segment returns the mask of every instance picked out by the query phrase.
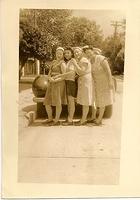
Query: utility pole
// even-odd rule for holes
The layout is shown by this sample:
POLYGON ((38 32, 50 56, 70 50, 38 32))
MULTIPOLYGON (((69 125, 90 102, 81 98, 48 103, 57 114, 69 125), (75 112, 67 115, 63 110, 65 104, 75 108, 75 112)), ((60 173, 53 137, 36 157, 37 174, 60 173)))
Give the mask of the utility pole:
POLYGON ((37 10, 33 9, 33 13, 34 25, 34 30, 36 27, 36 11, 37 10))
POLYGON ((115 55, 116 47, 116 42, 118 31, 118 27, 122 27, 123 26, 123 22, 121 21, 112 21, 111 24, 112 27, 113 25, 114 29, 114 38, 113 36, 114 40, 113 49, 112 55, 114 56, 115 55))

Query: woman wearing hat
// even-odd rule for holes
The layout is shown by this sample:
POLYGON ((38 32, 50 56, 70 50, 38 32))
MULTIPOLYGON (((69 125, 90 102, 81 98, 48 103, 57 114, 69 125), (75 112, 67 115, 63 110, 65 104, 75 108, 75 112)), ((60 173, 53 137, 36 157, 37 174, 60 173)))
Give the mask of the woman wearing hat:
POLYGON ((65 82, 66 81, 59 79, 56 81, 52 78, 55 77, 57 75, 62 74, 66 72, 66 67, 63 56, 64 50, 62 47, 58 47, 56 50, 56 60, 53 61, 48 75, 49 85, 47 89, 45 97, 44 104, 46 108, 46 111, 48 115, 48 123, 52 122, 52 121, 54 122, 53 125, 57 125, 59 124, 59 120, 62 109, 62 104, 67 104, 66 89, 65 82), (52 106, 55 106, 56 108, 56 113, 55 118, 53 121, 52 110, 52 106))
POLYGON ((79 75, 78 81, 78 85, 77 102, 78 104, 82 105, 82 117, 80 121, 79 125, 83 125, 86 124, 88 112, 89 112, 89 106, 91 106, 94 102, 93 95, 92 82, 91 65, 87 58, 86 59, 83 55, 83 52, 81 48, 77 47, 74 50, 74 57, 72 60, 73 63, 75 68, 76 73, 79 75))
POLYGON ((104 114, 105 108, 105 106, 112 105, 114 100, 114 88, 111 71, 107 60, 104 56, 101 55, 101 50, 96 48, 94 48, 88 47, 84 49, 84 51, 87 57, 90 61, 92 66, 93 78, 95 86, 95 100, 96 107, 99 107, 99 114, 98 118, 95 119, 95 123, 98 125, 102 124, 102 119, 104 114))

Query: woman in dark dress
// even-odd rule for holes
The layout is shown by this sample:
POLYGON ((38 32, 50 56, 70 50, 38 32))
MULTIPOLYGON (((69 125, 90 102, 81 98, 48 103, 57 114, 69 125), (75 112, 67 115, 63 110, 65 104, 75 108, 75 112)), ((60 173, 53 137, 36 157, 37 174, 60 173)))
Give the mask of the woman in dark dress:
POLYGON ((62 74, 66 72, 66 65, 64 61, 63 52, 64 54, 64 49, 61 47, 60 47, 56 49, 56 60, 53 61, 52 64, 51 68, 48 75, 49 85, 46 92, 44 103, 48 117, 48 123, 53 122, 53 125, 57 125, 59 124, 59 120, 62 109, 62 104, 67 104, 66 88, 65 81, 66 80, 57 79, 57 81, 55 81, 53 77, 62 74), (55 119, 53 119, 52 112, 52 106, 55 106, 56 108, 56 112, 55 119))

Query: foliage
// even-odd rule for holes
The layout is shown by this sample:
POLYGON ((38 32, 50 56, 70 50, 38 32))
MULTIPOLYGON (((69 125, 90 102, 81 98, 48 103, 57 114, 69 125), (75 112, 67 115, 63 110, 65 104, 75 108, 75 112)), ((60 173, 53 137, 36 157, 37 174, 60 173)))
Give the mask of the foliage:
POLYGON ((20 66, 19 79, 21 75, 22 66, 23 67, 29 57, 33 57, 39 59, 39 60, 46 59, 47 59, 48 55, 48 53, 46 51, 44 43, 44 39, 41 36, 41 32, 31 26, 27 24, 25 24, 21 22, 20 25, 20 29, 19 46, 19 62, 20 66))
POLYGON ((23 39, 25 40, 24 45, 21 45, 21 52, 25 51, 30 52, 30 56, 39 57, 39 59, 42 59, 44 55, 48 54, 48 58, 52 54, 54 54, 54 51, 57 46, 81 46, 89 44, 98 46, 101 46, 102 38, 102 33, 99 26, 96 25, 95 21, 91 21, 85 18, 79 18, 71 16, 72 12, 71 10, 63 9, 64 10, 58 9, 43 9, 31 10, 25 9, 20 11, 20 25, 24 22, 23 39), (27 50, 26 47, 25 42, 27 45, 27 50))
POLYGON ((63 46, 67 45, 70 46, 78 46, 91 45, 99 47, 101 46, 103 36, 102 35, 102 31, 100 30, 100 26, 97 26, 95 21, 88 20, 87 18, 83 17, 72 17, 69 21, 65 30, 63 34, 63 46))
POLYGON ((19 46, 19 51, 20 71, 29 57, 33 57, 38 59, 41 61, 51 60, 54 56, 57 46, 78 46, 91 45, 103 49, 104 54, 110 59, 112 65, 115 65, 115 59, 122 46, 122 39, 124 39, 125 31, 123 31, 116 36, 115 42, 113 36, 109 36, 103 40, 103 35, 100 26, 96 24, 95 20, 90 20, 84 17, 72 17, 72 11, 67 9, 20 9, 20 23, 19 46), (115 49, 114 46, 114 41, 115 43, 115 49))
POLYGON ((123 74, 124 72, 124 47, 122 47, 118 53, 115 59, 115 66, 114 73, 116 73, 123 74))
POLYGON ((113 35, 106 37, 102 45, 102 48, 105 56, 109 58, 111 68, 113 73, 117 71, 121 73, 123 73, 124 67, 124 54, 125 38, 125 27, 126 23, 125 19, 120 23, 122 23, 120 29, 116 34, 115 36, 113 35))
MULTIPOLYGON (((104 55, 108 58, 109 58, 111 69, 113 73, 116 69, 117 71, 118 66, 117 68, 118 64, 118 59, 116 59, 118 54, 119 54, 120 51, 123 52, 124 55, 124 34, 123 36, 120 32, 115 38, 114 40, 114 36, 110 36, 105 39, 102 46, 104 55)), ((124 59, 120 62, 124 64, 124 59)))
POLYGON ((19 46, 19 67, 20 65, 19 74, 19 79, 21 76, 21 72, 24 65, 29 57, 33 57, 38 59, 41 60, 47 60, 51 59, 52 50, 57 43, 59 45, 61 38, 61 34, 59 33, 63 32, 63 30, 65 26, 65 22, 67 21, 67 17, 69 17, 71 12, 70 10, 40 10, 21 9, 20 12, 20 19, 19 46))

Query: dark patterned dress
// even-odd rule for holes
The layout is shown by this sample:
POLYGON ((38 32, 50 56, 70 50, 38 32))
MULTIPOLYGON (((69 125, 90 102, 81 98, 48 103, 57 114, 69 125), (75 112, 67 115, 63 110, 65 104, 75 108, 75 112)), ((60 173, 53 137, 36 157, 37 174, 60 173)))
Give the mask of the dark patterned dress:
MULTIPOLYGON (((59 106, 63 104, 67 104, 66 88, 65 81, 65 80, 61 81, 60 81, 56 83, 49 83, 46 93, 44 101, 44 105, 59 106)), ((55 60, 54 62, 53 60, 52 66, 50 70, 49 76, 50 75, 52 77, 57 75, 62 74, 62 65, 63 61, 61 64, 57 65, 58 63, 59 62, 55 60)))

